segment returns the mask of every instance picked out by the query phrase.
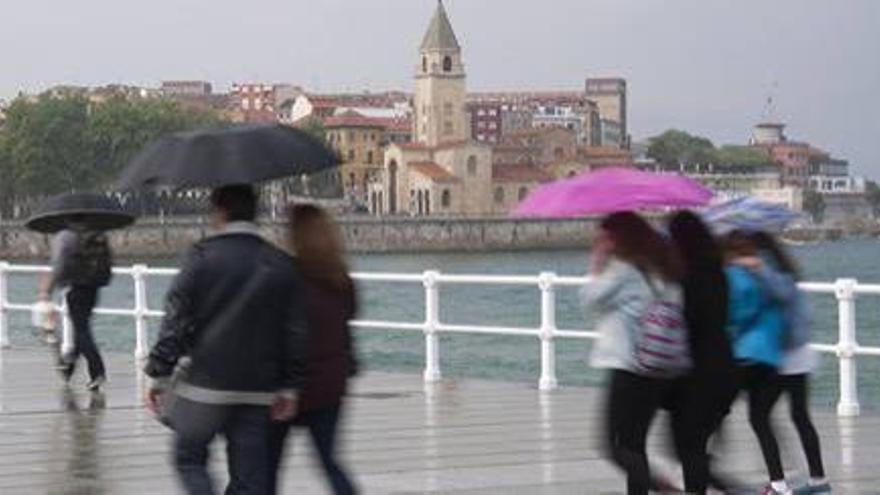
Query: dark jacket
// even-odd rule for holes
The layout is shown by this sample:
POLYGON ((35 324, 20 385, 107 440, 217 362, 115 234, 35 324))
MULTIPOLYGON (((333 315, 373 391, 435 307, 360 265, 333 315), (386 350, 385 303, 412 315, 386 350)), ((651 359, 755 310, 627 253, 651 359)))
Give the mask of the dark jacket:
POLYGON ((731 342, 726 329, 728 321, 728 282, 722 267, 708 267, 694 266, 688 270, 682 284, 684 295, 684 315, 689 331, 692 357, 695 375, 705 375, 714 376, 731 373, 735 366, 731 342))
POLYGON ((348 378, 357 372, 357 361, 353 350, 351 329, 348 322, 355 317, 357 309, 355 289, 350 285, 345 289, 334 288, 324 283, 313 281, 306 278, 304 281, 307 319, 309 331, 309 343, 307 371, 307 378, 301 393, 300 409, 303 413, 337 405, 346 393, 348 378))
POLYGON ((255 234, 255 227, 246 226, 211 237, 196 244, 186 256, 180 273, 175 279, 166 297, 166 315, 162 324, 158 341, 152 349, 145 371, 150 377, 161 379, 171 376, 180 359, 186 356, 190 360, 175 390, 182 396, 201 402, 233 404, 270 404, 276 392, 300 389, 305 375, 305 342, 306 336, 301 284, 293 259, 255 234))

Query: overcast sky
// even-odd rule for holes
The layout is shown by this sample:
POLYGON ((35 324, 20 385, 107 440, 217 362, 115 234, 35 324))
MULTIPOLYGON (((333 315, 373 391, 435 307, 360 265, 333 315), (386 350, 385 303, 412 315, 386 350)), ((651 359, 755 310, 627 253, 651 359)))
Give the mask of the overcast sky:
MULTIPOLYGON (((851 160, 859 172, 880 177, 880 0, 445 0, 462 47, 471 89, 580 89, 586 76, 623 76, 629 80, 631 132, 637 140, 672 126, 703 134, 720 143, 746 142, 751 124, 760 118, 767 95, 774 93, 778 116, 789 124, 789 137, 808 141, 851 160)), ((156 86, 162 79, 207 79, 222 89, 236 81, 291 82, 322 91, 400 88, 410 89, 417 48, 436 2, 429 0, 0 0, 0 96, 11 97, 21 90, 34 91, 59 83, 96 84, 119 82, 156 86)))

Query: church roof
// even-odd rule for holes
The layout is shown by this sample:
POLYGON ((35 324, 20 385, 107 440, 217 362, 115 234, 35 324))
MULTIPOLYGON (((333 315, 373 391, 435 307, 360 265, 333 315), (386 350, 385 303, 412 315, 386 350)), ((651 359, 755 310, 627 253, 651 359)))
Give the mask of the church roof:
POLYGON ((442 1, 440 0, 437 8, 423 39, 421 47, 421 51, 460 51, 460 47, 442 1))
POLYGON ((457 177, 446 169, 434 162, 425 161, 423 162, 413 162, 409 164, 410 169, 430 179, 435 182, 456 182, 460 181, 457 177))

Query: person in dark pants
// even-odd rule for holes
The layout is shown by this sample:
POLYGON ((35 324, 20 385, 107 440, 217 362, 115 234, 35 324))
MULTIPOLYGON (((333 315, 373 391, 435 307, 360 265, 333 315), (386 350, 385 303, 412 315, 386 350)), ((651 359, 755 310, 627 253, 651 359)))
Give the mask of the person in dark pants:
POLYGON ((357 365, 349 322, 356 314, 356 299, 355 288, 343 256, 343 246, 336 226, 327 213, 317 207, 309 205, 298 205, 291 210, 289 243, 296 256, 299 269, 303 276, 309 337, 309 348, 306 380, 302 390, 298 416, 291 422, 277 423, 270 437, 270 493, 276 493, 278 473, 283 456, 286 439, 291 426, 303 427, 308 430, 333 493, 339 495, 353 494, 357 491, 350 477, 336 456, 336 441, 339 422, 344 410, 344 398, 349 378, 357 372, 357 365))
POLYGON ((650 489, 668 489, 651 476, 646 449, 646 438, 668 380, 647 375, 637 360, 637 335, 652 304, 659 300, 681 307, 678 267, 670 245, 645 221, 632 212, 612 214, 603 221, 593 245, 590 273, 593 278, 583 289, 584 300, 598 311, 598 339, 592 351, 591 366, 608 370, 607 397, 605 406, 606 446, 610 459, 626 474, 628 495, 647 494, 650 489))
POLYGON ((40 291, 40 301, 49 301, 54 291, 59 288, 64 292, 73 329, 74 341, 69 353, 59 356, 58 367, 65 381, 69 381, 74 373, 79 356, 85 357, 88 365, 89 381, 86 389, 97 392, 106 380, 106 372, 103 360, 93 336, 91 321, 93 312, 97 304, 100 288, 109 284, 112 274, 112 256, 106 236, 102 233, 88 231, 74 220, 68 228, 56 234, 52 241, 52 270, 50 275, 42 281, 40 291))
POLYGON ((748 233, 735 231, 726 237, 724 243, 729 291, 729 330, 733 344, 734 354, 738 367, 740 389, 748 394, 749 404, 749 422, 758 440, 768 471, 770 482, 763 493, 771 495, 792 493, 785 480, 778 444, 770 420, 771 413, 779 394, 779 383, 777 371, 782 361, 784 330, 783 302, 776 293, 768 288, 761 280, 767 276, 767 268, 761 259, 756 245, 748 233))
POLYGON ((219 187, 211 193, 212 221, 218 233, 193 245, 166 296, 166 312, 158 340, 152 349, 144 372, 152 379, 146 397, 147 406, 159 415, 174 431, 174 463, 186 492, 192 495, 215 494, 207 466, 210 445, 218 434, 226 438, 229 481, 226 494, 264 495, 269 492, 268 448, 271 420, 287 421, 295 415, 299 390, 305 375, 306 334, 301 281, 291 257, 262 238, 255 223, 257 199, 252 186, 219 187))
POLYGON ((795 261, 769 233, 756 232, 751 235, 768 268, 760 272, 760 279, 764 287, 783 301, 785 324, 784 352, 779 374, 778 392, 788 396, 792 421, 796 428, 808 461, 810 479, 807 485, 798 489, 794 493, 815 495, 831 493, 831 486, 825 474, 818 433, 810 418, 809 407, 809 376, 816 364, 816 353, 810 346, 810 318, 807 301, 797 285, 801 273, 795 261))
POLYGON ((68 309, 74 332, 74 343, 73 350, 69 355, 64 357, 67 364, 64 374, 68 377, 73 374, 76 362, 80 355, 84 356, 87 362, 90 379, 88 387, 92 391, 98 389, 105 379, 106 374, 104 363, 92 333, 91 322, 93 311, 97 304, 99 291, 98 287, 80 286, 72 286, 67 294, 68 309))
POLYGON ((667 392, 663 402, 670 412, 675 449, 682 464, 686 493, 704 494, 711 482, 718 489, 726 489, 729 482, 721 482, 719 476, 710 474, 710 458, 707 447, 710 438, 730 411, 731 405, 737 394, 736 370, 731 343, 726 328, 728 317, 728 288, 721 249, 708 228, 696 214, 682 210, 673 215, 668 224, 670 235, 683 263, 684 318, 687 324, 693 368, 688 376, 676 382, 667 392))

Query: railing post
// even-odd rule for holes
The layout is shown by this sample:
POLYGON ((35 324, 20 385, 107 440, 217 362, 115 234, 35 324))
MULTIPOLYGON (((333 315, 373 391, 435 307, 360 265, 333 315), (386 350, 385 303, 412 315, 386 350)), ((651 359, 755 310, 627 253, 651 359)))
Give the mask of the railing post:
POLYGON ((539 288, 541 292, 541 326, 540 330, 541 352, 541 374, 539 382, 539 390, 548 391, 556 389, 558 385, 556 374, 555 351, 555 333, 557 329, 556 322, 555 273, 549 272, 541 272, 539 279, 539 288))
POLYGON ((840 395, 837 409, 839 416, 857 416, 860 412, 857 387, 857 365, 855 351, 857 347, 856 332, 856 316, 855 289, 858 281, 854 279, 837 279, 835 293, 838 303, 839 331, 839 340, 837 346, 837 354, 839 362, 840 395))
POLYGON ((4 261, 0 263, 0 349, 10 348, 8 309, 8 279, 9 263, 4 261))
POLYGON ((439 362, 439 336, 437 330, 439 323, 439 289, 437 281, 439 273, 435 271, 426 271, 424 274, 423 283, 425 290, 425 326, 424 330, 425 338, 425 362, 424 379, 425 383, 435 383, 441 381, 441 374, 439 362))
POLYGON ((147 358, 149 350, 148 334, 147 315, 148 307, 147 300, 146 281, 145 279, 148 268, 145 264, 137 264, 132 267, 132 275, 134 286, 134 290, 135 308, 134 306, 136 334, 135 359, 141 361, 147 358))

